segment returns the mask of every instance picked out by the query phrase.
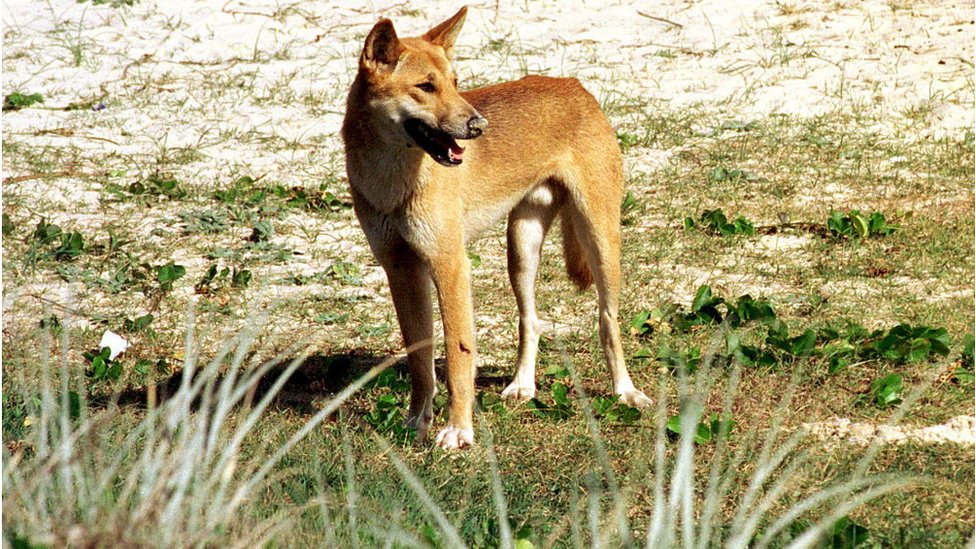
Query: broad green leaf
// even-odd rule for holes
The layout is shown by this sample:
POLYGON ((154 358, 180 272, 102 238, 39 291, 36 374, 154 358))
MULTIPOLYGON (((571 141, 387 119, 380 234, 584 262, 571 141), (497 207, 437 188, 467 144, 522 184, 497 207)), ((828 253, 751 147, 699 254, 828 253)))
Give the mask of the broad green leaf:
POLYGON ((907 362, 916 362, 927 358, 931 350, 931 344, 928 339, 920 338, 914 338, 909 343, 907 350, 904 354, 904 357, 907 362))
POLYGON ((885 407, 900 403, 903 386, 902 377, 898 374, 890 374, 871 383, 870 390, 876 404, 881 407, 885 407))
POLYGON ((552 385, 551 390, 554 401, 557 405, 564 406, 569 406, 568 391, 568 387, 560 382, 554 382, 552 385))
POLYGON ((816 342, 816 331, 809 329, 791 340, 790 345, 792 354, 796 356, 805 356, 809 354, 814 350, 816 342))
POLYGON ((711 287, 707 285, 703 285, 698 288, 691 307, 694 312, 699 311, 712 302, 713 299, 711 287))
POLYGON ((851 224, 856 234, 865 239, 869 234, 869 224, 867 219, 857 210, 852 210, 850 213, 851 224))

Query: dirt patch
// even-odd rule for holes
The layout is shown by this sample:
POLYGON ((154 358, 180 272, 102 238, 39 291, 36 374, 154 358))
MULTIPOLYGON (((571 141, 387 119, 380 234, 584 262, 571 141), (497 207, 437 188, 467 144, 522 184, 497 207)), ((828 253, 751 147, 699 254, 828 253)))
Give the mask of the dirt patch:
POLYGON ((930 444, 944 444, 948 443, 972 446, 976 445, 976 416, 957 416, 940 425, 924 427, 916 427, 893 425, 879 425, 870 423, 854 422, 845 418, 833 418, 826 421, 801 424, 801 428, 814 437, 820 440, 838 443, 842 442, 863 446, 874 444, 901 444, 911 442, 918 442, 930 444))

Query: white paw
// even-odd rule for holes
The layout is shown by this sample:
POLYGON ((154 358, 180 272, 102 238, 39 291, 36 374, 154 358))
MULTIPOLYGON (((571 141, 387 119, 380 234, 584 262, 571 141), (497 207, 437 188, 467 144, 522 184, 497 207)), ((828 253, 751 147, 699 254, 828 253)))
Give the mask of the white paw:
POLYGON ((536 394, 536 388, 534 383, 530 384, 521 384, 516 381, 514 381, 502 391, 501 396, 506 399, 510 399, 518 401, 525 401, 534 398, 536 394))
POLYGON ((474 439, 473 428, 462 429, 449 425, 438 433, 435 442, 440 448, 450 450, 463 448, 474 443, 474 439))
POLYGON ((643 393, 643 392, 634 388, 618 392, 619 398, 619 402, 623 403, 635 408, 646 408, 653 405, 654 401, 643 393))
POLYGON ((416 415, 412 415, 406 418, 403 422, 403 427, 415 429, 417 430, 416 436, 417 440, 425 440, 429 431, 430 423, 431 425, 432 414, 423 413, 416 415))

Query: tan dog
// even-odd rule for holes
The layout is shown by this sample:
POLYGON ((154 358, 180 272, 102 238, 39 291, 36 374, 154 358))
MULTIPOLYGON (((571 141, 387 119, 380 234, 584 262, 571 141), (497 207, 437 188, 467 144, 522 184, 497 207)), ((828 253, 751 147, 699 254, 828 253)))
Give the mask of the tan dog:
POLYGON ((469 263, 464 244, 502 217, 508 214, 508 270, 520 313, 518 371, 502 395, 525 400, 535 396, 535 365, 541 326, 535 307, 534 284, 544 237, 555 217, 561 215, 564 254, 569 277, 583 290, 595 281, 599 299, 600 336, 616 394, 627 404, 644 407, 652 401, 635 388, 625 367, 617 318, 620 281, 620 206, 623 184, 621 155, 614 132, 594 98, 573 78, 532 77, 460 93, 451 60, 453 46, 467 13, 466 8, 418 38, 398 38, 390 19, 381 19, 368 34, 349 95, 342 131, 349 179, 356 213, 373 253, 386 271, 408 356, 412 390, 408 421, 425 438, 432 419, 435 376, 433 367, 431 281, 436 289, 444 326, 450 405, 448 423, 435 440, 443 448, 458 448, 473 443, 472 419, 476 352, 469 263), (473 140, 460 147, 456 140, 473 140))

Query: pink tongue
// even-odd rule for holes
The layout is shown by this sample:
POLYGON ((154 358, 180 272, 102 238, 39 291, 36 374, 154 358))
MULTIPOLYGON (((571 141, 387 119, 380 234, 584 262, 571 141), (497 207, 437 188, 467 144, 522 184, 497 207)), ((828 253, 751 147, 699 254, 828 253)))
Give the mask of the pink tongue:
POLYGON ((451 160, 462 160, 463 153, 464 149, 457 144, 453 144, 449 146, 449 156, 451 160))

